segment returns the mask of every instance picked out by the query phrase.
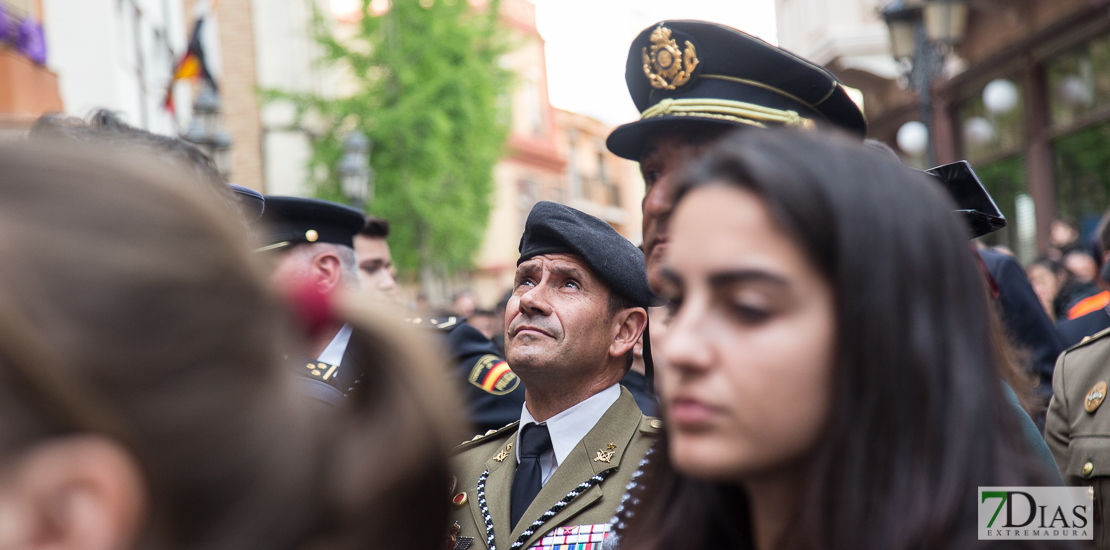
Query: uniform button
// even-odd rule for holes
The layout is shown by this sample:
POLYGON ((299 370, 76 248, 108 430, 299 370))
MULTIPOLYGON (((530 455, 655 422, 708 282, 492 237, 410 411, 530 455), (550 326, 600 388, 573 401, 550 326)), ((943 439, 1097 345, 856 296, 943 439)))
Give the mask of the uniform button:
POLYGON ((650 421, 650 426, 655 429, 662 429, 663 427, 663 422, 660 420, 656 419, 650 421))
POLYGON ((466 492, 461 492, 456 495, 452 500, 452 504, 456 509, 460 509, 466 506, 468 499, 466 492))
POLYGON ((1088 461, 1083 465, 1082 470, 1082 475, 1087 476, 1091 475, 1094 467, 1092 462, 1088 461))

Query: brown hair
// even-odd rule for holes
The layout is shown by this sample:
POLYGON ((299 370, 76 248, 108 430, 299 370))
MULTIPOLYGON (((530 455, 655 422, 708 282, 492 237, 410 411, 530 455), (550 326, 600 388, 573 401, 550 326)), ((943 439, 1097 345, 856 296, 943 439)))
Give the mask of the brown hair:
POLYGON ((135 456, 143 471, 149 504, 136 547, 216 549, 359 548, 434 548, 441 544, 447 516, 447 452, 457 440, 456 402, 423 345, 410 334, 350 305, 341 307, 342 317, 356 327, 349 346, 360 356, 375 358, 363 364, 370 387, 326 418, 310 406, 277 351, 287 324, 284 309, 267 291, 234 212, 197 184, 125 161, 108 151, 83 152, 37 144, 0 146, 0 319, 0 419, 0 456, 12 456, 42 440, 77 433, 96 433, 115 439, 135 456))
POLYGON ((359 231, 359 234, 373 238, 379 238, 384 239, 388 237, 390 233, 390 225, 388 221, 382 218, 367 215, 365 224, 362 230, 359 231))

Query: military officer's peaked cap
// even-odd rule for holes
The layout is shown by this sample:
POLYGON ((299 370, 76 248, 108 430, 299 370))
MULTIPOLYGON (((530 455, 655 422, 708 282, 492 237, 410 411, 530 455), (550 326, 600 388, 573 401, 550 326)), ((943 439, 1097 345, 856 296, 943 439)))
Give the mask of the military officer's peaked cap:
POLYGON ((265 196, 265 209, 260 220, 263 225, 260 250, 273 250, 301 243, 332 243, 353 247, 353 239, 355 234, 362 229, 365 223, 365 217, 360 211, 351 207, 323 200, 308 198, 280 196, 265 196))
POLYGON ((520 258, 517 265, 537 256, 552 254, 570 254, 580 257, 612 291, 624 297, 636 306, 645 307, 657 304, 657 299, 648 286, 643 253, 605 221, 570 207, 547 201, 541 201, 534 206, 529 214, 519 246, 520 258))
POLYGON ((608 138, 607 146, 615 155, 638 161, 649 134, 677 120, 692 120, 726 125, 763 127, 781 125, 809 128, 821 125, 831 125, 863 137, 866 132, 866 119, 836 77, 823 68, 745 33, 727 26, 703 21, 677 20, 660 22, 642 31, 631 44, 626 66, 626 82, 634 103, 641 114, 641 120, 617 127, 608 138))

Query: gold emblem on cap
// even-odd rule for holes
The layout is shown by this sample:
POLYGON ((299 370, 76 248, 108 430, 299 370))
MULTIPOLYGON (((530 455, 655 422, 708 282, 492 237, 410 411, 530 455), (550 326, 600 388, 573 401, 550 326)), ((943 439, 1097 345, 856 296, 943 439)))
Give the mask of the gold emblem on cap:
POLYGON ((1107 385, 1105 381, 1099 381, 1090 389, 1085 398, 1084 403, 1084 408, 1086 412, 1093 413, 1097 410, 1105 398, 1107 390, 1107 385))
POLYGON ((684 47, 681 51, 676 41, 671 36, 673 31, 661 25, 650 34, 651 48, 642 48, 643 71, 654 89, 673 90, 688 83, 695 69, 699 63, 694 45, 688 40, 684 42, 684 47))
POLYGON ((316 230, 309 229, 311 230, 306 231, 305 236, 306 240, 310 242, 316 242, 320 236, 316 230))

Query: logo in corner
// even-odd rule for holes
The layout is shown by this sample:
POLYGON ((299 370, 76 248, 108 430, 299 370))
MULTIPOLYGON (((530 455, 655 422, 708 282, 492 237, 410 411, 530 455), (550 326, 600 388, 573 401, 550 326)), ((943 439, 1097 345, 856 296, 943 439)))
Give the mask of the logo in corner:
POLYGON ((979 487, 977 492, 978 518, 978 540, 1005 540, 1026 539, 1053 540, 1070 539, 1093 540, 1093 491, 1088 487, 979 487))
POLYGON ((694 71, 699 63, 695 46, 688 40, 684 41, 684 48, 680 50, 678 44, 672 37, 672 31, 661 25, 650 34, 651 46, 642 48, 643 71, 651 84, 656 89, 673 90, 688 83, 691 79, 694 71))
POLYGON ((512 371, 507 362, 495 355, 488 354, 483 356, 474 364, 468 377, 470 383, 488 393, 495 395, 504 395, 513 391, 519 386, 520 380, 512 371))

